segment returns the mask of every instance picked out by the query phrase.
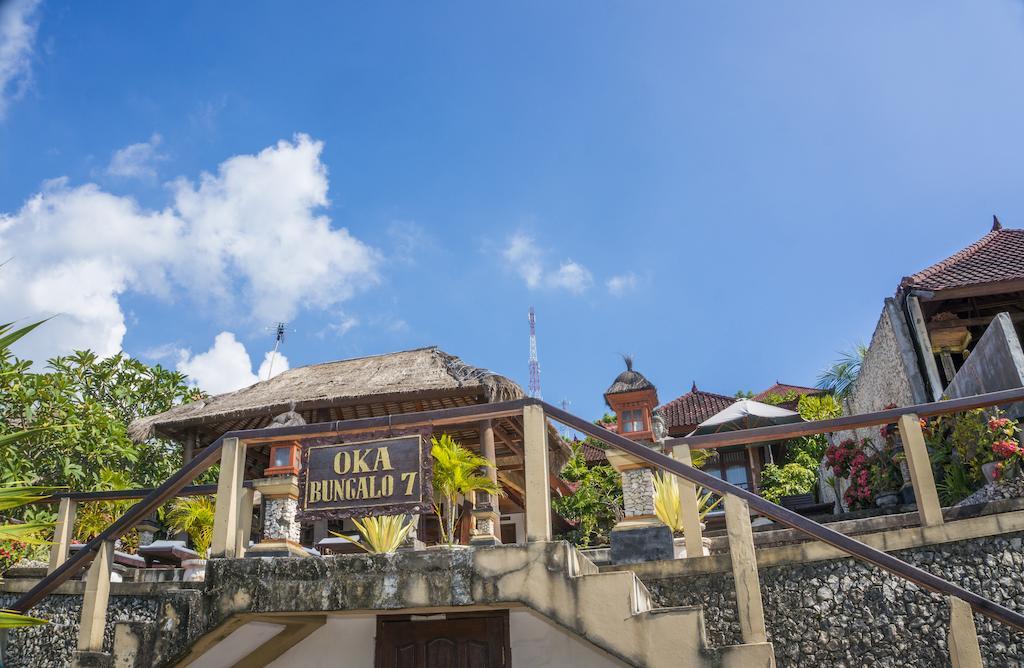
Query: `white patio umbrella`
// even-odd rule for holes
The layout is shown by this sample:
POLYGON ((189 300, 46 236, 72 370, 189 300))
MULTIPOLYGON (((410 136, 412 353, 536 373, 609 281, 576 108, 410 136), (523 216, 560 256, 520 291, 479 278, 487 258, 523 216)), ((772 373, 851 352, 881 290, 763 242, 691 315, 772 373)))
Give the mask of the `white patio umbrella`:
POLYGON ((690 435, 701 435, 760 427, 794 423, 803 421, 798 412, 747 399, 741 399, 701 423, 697 427, 690 435))

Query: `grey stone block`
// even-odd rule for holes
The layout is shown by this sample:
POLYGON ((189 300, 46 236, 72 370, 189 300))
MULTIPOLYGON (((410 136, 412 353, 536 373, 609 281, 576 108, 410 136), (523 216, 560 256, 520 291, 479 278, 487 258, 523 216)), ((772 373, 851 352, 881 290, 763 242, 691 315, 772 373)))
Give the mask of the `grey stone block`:
POLYGON ((674 559, 674 548, 672 532, 665 524, 654 525, 613 530, 610 535, 611 561, 617 564, 639 563, 649 561, 674 559))

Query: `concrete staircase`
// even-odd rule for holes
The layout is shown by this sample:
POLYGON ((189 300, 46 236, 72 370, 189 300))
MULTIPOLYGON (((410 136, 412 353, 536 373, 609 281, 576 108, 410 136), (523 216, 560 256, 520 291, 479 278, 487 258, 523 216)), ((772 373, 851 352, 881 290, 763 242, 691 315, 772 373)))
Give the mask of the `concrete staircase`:
POLYGON ((535 543, 527 546, 477 551, 475 566, 483 575, 494 574, 498 599, 522 603, 605 651, 633 665, 649 668, 678 668, 682 666, 719 666, 743 668, 771 667, 775 665, 771 643, 739 645, 716 648, 709 647, 705 633, 703 611, 699 606, 656 608, 649 590, 632 571, 600 572, 597 566, 567 543, 535 543), (509 557, 521 563, 508 563, 509 557), (491 565, 490 560, 506 562, 491 565))

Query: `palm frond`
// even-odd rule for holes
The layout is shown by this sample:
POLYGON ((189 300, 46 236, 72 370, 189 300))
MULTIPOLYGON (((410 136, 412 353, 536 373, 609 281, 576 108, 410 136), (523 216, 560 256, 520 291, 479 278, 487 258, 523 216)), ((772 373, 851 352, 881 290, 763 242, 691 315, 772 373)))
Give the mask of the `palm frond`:
POLYGON ((34 521, 19 524, 10 524, 0 525, 0 541, 7 541, 18 542, 35 545, 47 545, 51 543, 39 535, 53 530, 53 523, 34 521))
POLYGON ((11 330, 15 323, 8 323, 0 325, 0 349, 7 349, 17 341, 50 319, 48 318, 12 331, 11 330))
POLYGON ((7 629, 48 624, 48 620, 31 617, 11 610, 0 610, 0 629, 7 629))

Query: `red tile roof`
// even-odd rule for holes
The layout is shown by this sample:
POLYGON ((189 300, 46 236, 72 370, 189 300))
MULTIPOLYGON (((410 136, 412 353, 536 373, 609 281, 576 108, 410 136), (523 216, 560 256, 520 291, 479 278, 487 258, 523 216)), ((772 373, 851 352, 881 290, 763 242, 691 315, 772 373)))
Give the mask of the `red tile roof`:
POLYGON ((974 243, 955 254, 901 281, 901 288, 916 288, 935 291, 981 284, 1024 279, 1024 229, 1003 229, 996 218, 992 231, 974 243))
POLYGON ((691 391, 665 404, 659 408, 665 418, 670 434, 693 430, 696 426, 734 403, 737 398, 699 390, 694 382, 691 391))
POLYGON ((604 450, 584 442, 580 443, 581 452, 585 461, 588 465, 591 464, 607 463, 607 457, 604 450))
POLYGON ((792 391, 797 395, 811 395, 824 393, 824 391, 818 388, 786 384, 781 383, 777 381, 773 386, 754 396, 752 400, 762 402, 770 395, 784 396, 792 391))

